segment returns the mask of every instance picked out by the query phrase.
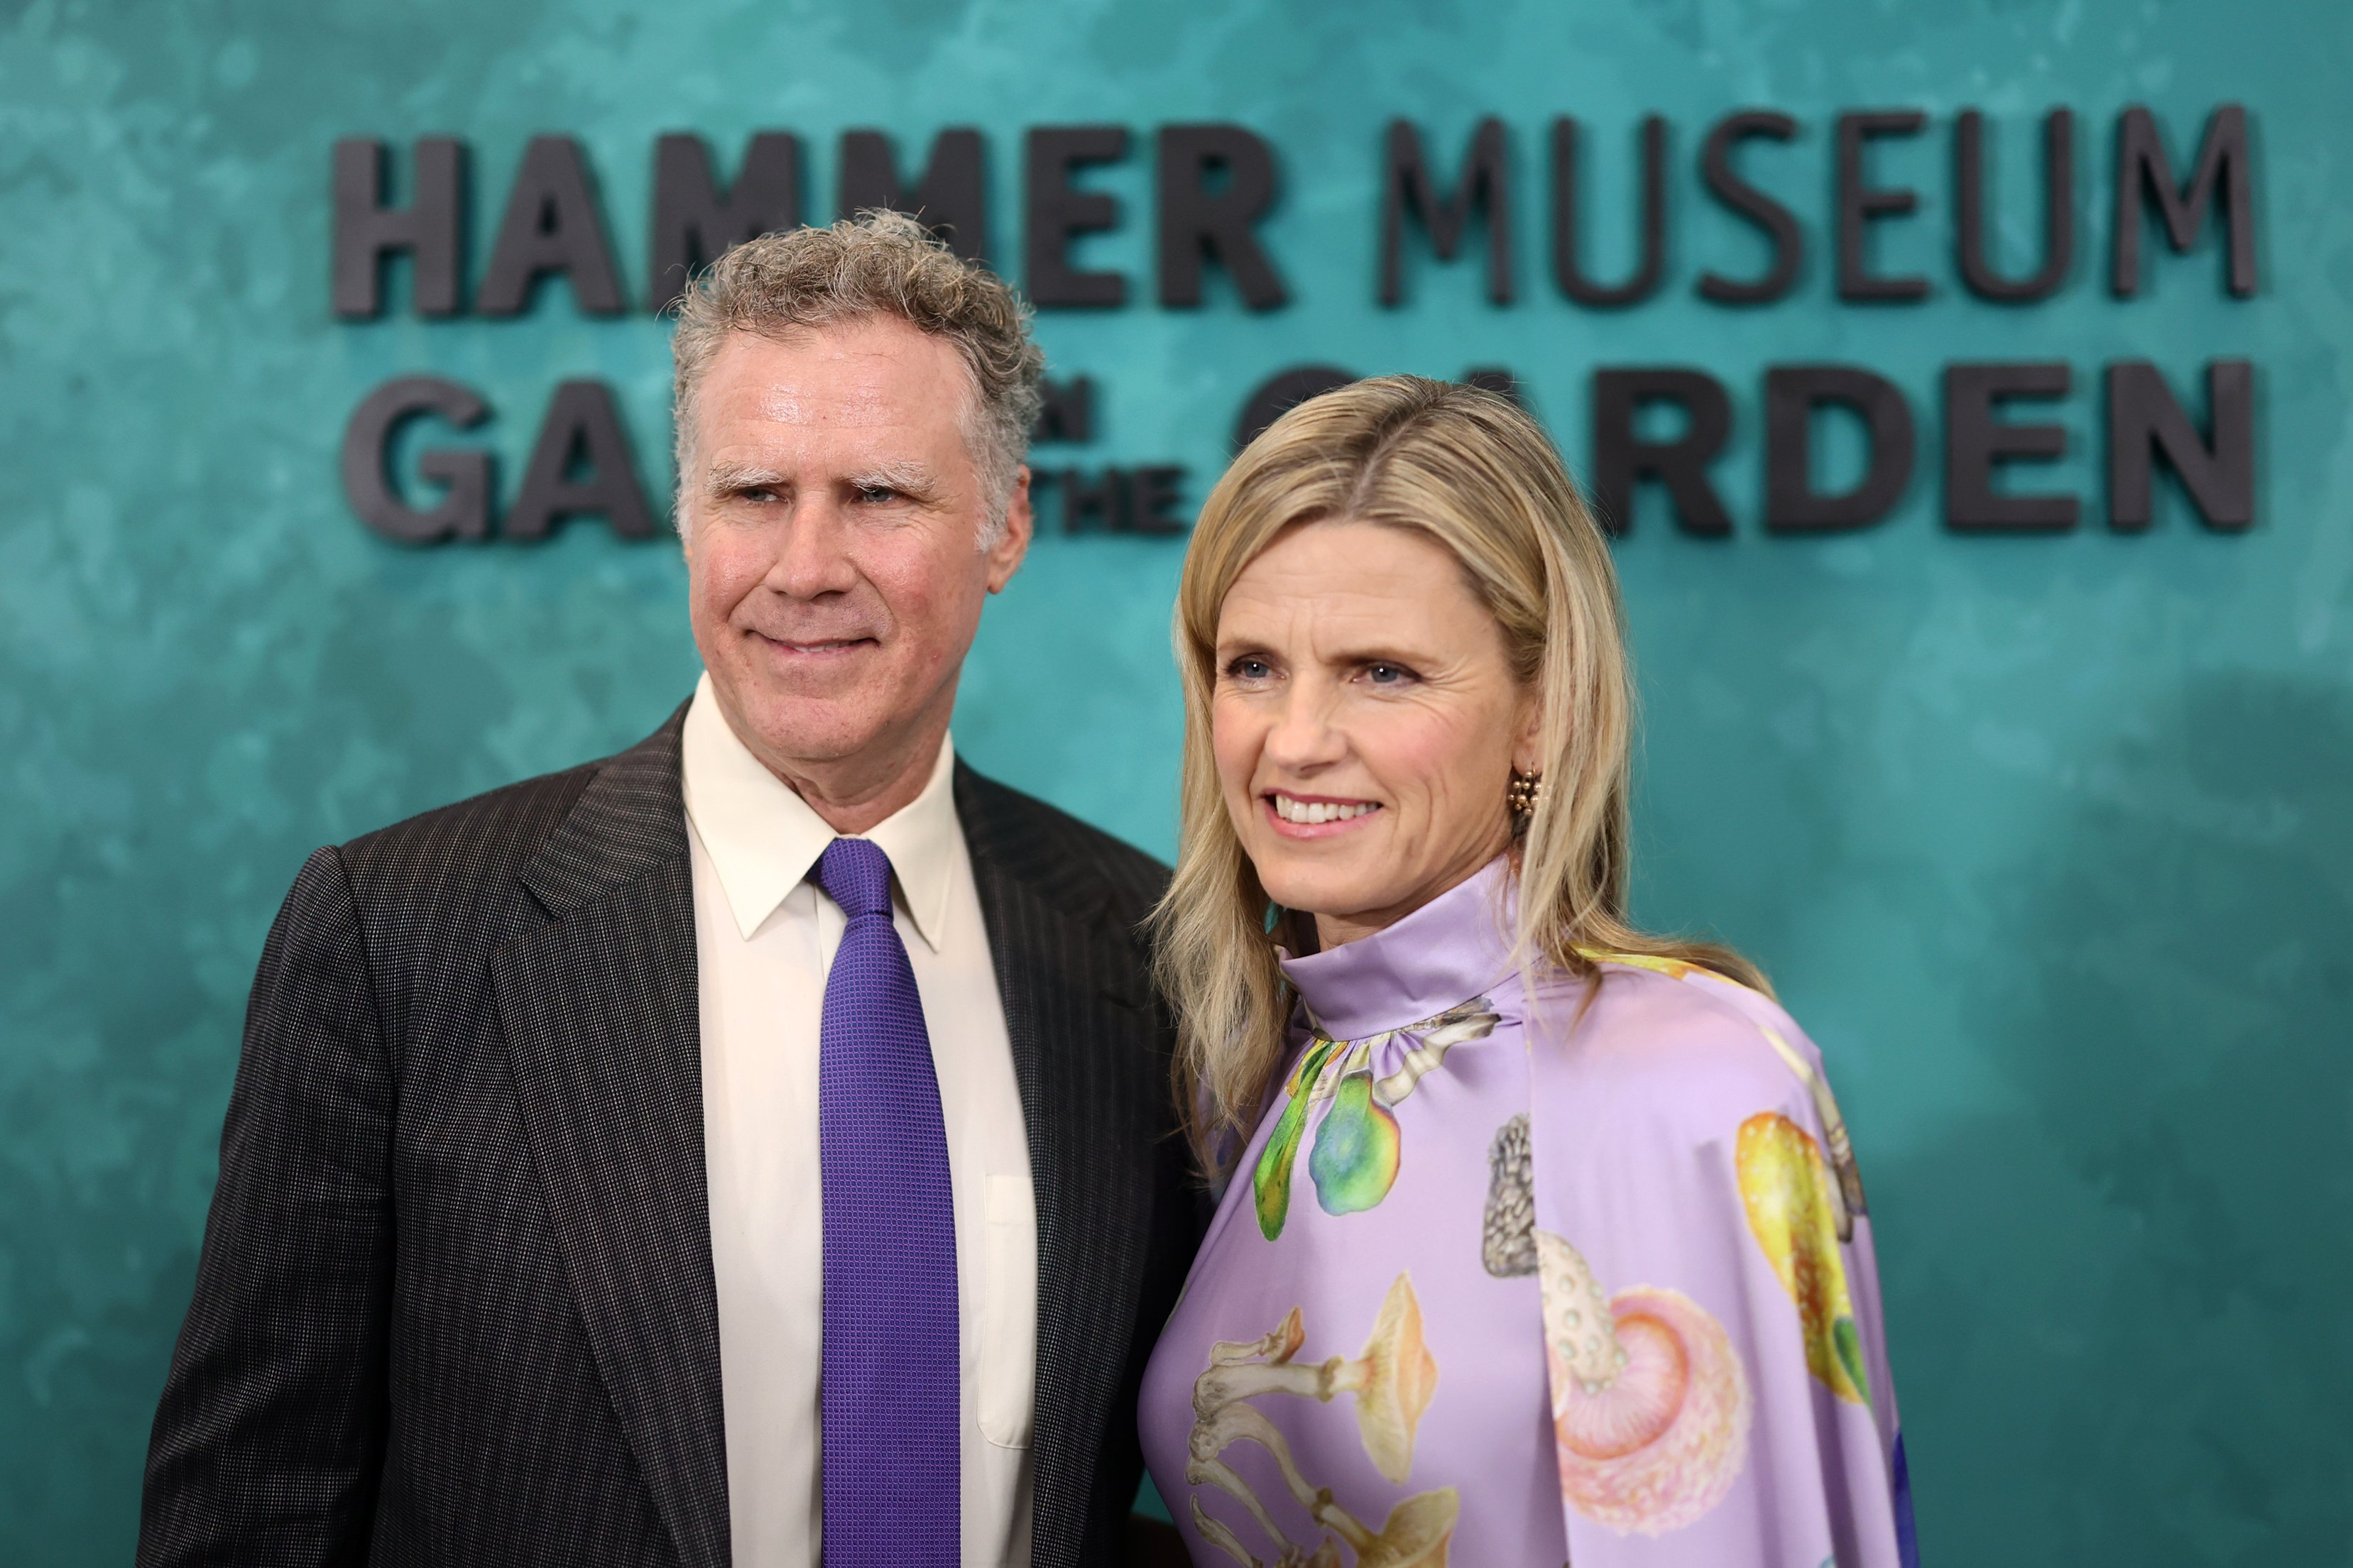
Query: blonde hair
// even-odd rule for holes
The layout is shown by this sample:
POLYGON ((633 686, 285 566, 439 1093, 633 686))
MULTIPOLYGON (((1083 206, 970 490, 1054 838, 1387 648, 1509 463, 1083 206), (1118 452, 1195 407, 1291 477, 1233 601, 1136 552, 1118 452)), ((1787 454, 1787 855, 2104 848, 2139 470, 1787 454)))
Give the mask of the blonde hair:
POLYGON ((1219 618, 1228 593, 1246 566, 1289 528, 1339 518, 1418 531, 1447 547, 1501 628, 1514 676, 1539 693, 1542 797, 1514 842, 1521 960, 1590 978, 1595 952, 1678 959, 1764 988, 1758 971, 1726 948, 1643 933, 1627 922, 1630 763, 1634 705, 1618 585, 1608 546, 1545 431, 1510 399, 1479 389, 1400 374, 1359 382, 1299 404, 1251 443, 1223 476, 1202 508, 1182 571, 1173 632, 1186 703, 1179 856, 1172 885, 1154 914, 1158 975, 1178 1017, 1176 1080, 1196 1153, 1214 1171, 1239 1152, 1282 1064, 1293 997, 1274 954, 1278 931, 1297 922, 1271 903, 1227 814, 1213 754, 1210 714, 1219 618))

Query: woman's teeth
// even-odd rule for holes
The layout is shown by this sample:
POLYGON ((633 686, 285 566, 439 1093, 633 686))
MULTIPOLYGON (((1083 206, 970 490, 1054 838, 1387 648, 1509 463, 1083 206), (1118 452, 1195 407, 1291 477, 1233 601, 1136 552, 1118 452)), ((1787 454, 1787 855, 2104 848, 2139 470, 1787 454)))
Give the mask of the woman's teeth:
POLYGON ((1317 825, 1352 819, 1377 809, 1374 803, 1315 803, 1303 802, 1279 793, 1271 797, 1276 815, 1286 822, 1301 825, 1317 825))

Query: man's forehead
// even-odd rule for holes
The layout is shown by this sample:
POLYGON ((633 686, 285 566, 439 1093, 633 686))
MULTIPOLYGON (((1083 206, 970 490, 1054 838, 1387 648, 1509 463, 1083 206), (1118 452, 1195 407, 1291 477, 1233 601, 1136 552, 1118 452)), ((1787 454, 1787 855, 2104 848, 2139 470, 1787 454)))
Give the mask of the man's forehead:
POLYGON ((811 426, 860 427, 953 424, 960 418, 965 391, 960 361, 952 346, 900 321, 873 320, 819 329, 797 329, 780 338, 737 331, 720 348, 702 389, 705 416, 717 421, 811 426))

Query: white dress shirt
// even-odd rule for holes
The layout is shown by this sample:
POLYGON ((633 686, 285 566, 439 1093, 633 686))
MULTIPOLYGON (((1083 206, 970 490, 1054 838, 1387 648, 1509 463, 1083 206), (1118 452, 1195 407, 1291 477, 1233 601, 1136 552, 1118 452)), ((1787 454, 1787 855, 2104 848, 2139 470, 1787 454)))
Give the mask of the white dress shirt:
MULTIPOLYGON (((836 833, 743 745, 719 708, 706 674, 684 720, 681 775, 691 844, 710 1222, 720 1331, 733 1553, 737 1568, 811 1568, 820 1557, 821 1196, 818 1131, 819 1027, 824 984, 846 923, 840 909, 805 879, 836 833)), ((884 849, 895 872, 894 920, 920 991, 942 1102, 955 1214, 960 1334, 962 1563, 968 1568, 1027 1568, 1029 1555, 1030 1462, 1037 1293, 1036 1223, 1023 1114, 970 859, 952 798, 953 748, 946 742, 919 798, 863 835, 884 849)))

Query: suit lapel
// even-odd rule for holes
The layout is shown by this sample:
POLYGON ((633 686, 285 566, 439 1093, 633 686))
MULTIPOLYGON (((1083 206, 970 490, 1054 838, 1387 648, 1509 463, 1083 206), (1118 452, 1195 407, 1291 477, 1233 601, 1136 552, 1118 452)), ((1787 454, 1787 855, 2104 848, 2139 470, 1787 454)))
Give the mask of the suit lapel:
POLYGON ((658 1510, 686 1568, 721 1568, 730 1558, 723 1407, 705 1174, 692 892, 679 773, 680 712, 652 738, 603 765, 523 877, 552 921, 496 952, 491 966, 522 1118, 556 1237, 595 1358, 658 1510))
POLYGON ((1154 1090, 1118 1048, 1146 1026, 1132 966, 1101 926, 1044 897, 1012 823, 990 806, 991 786, 958 768, 957 796, 1002 1001, 1027 1127, 1039 1226, 1039 1301, 1033 1464, 1033 1559, 1041 1565, 1076 1561, 1089 1514, 1095 1468, 1109 1420, 1128 1418, 1109 1407, 1122 1380, 1134 1328, 1153 1195, 1154 1090))

